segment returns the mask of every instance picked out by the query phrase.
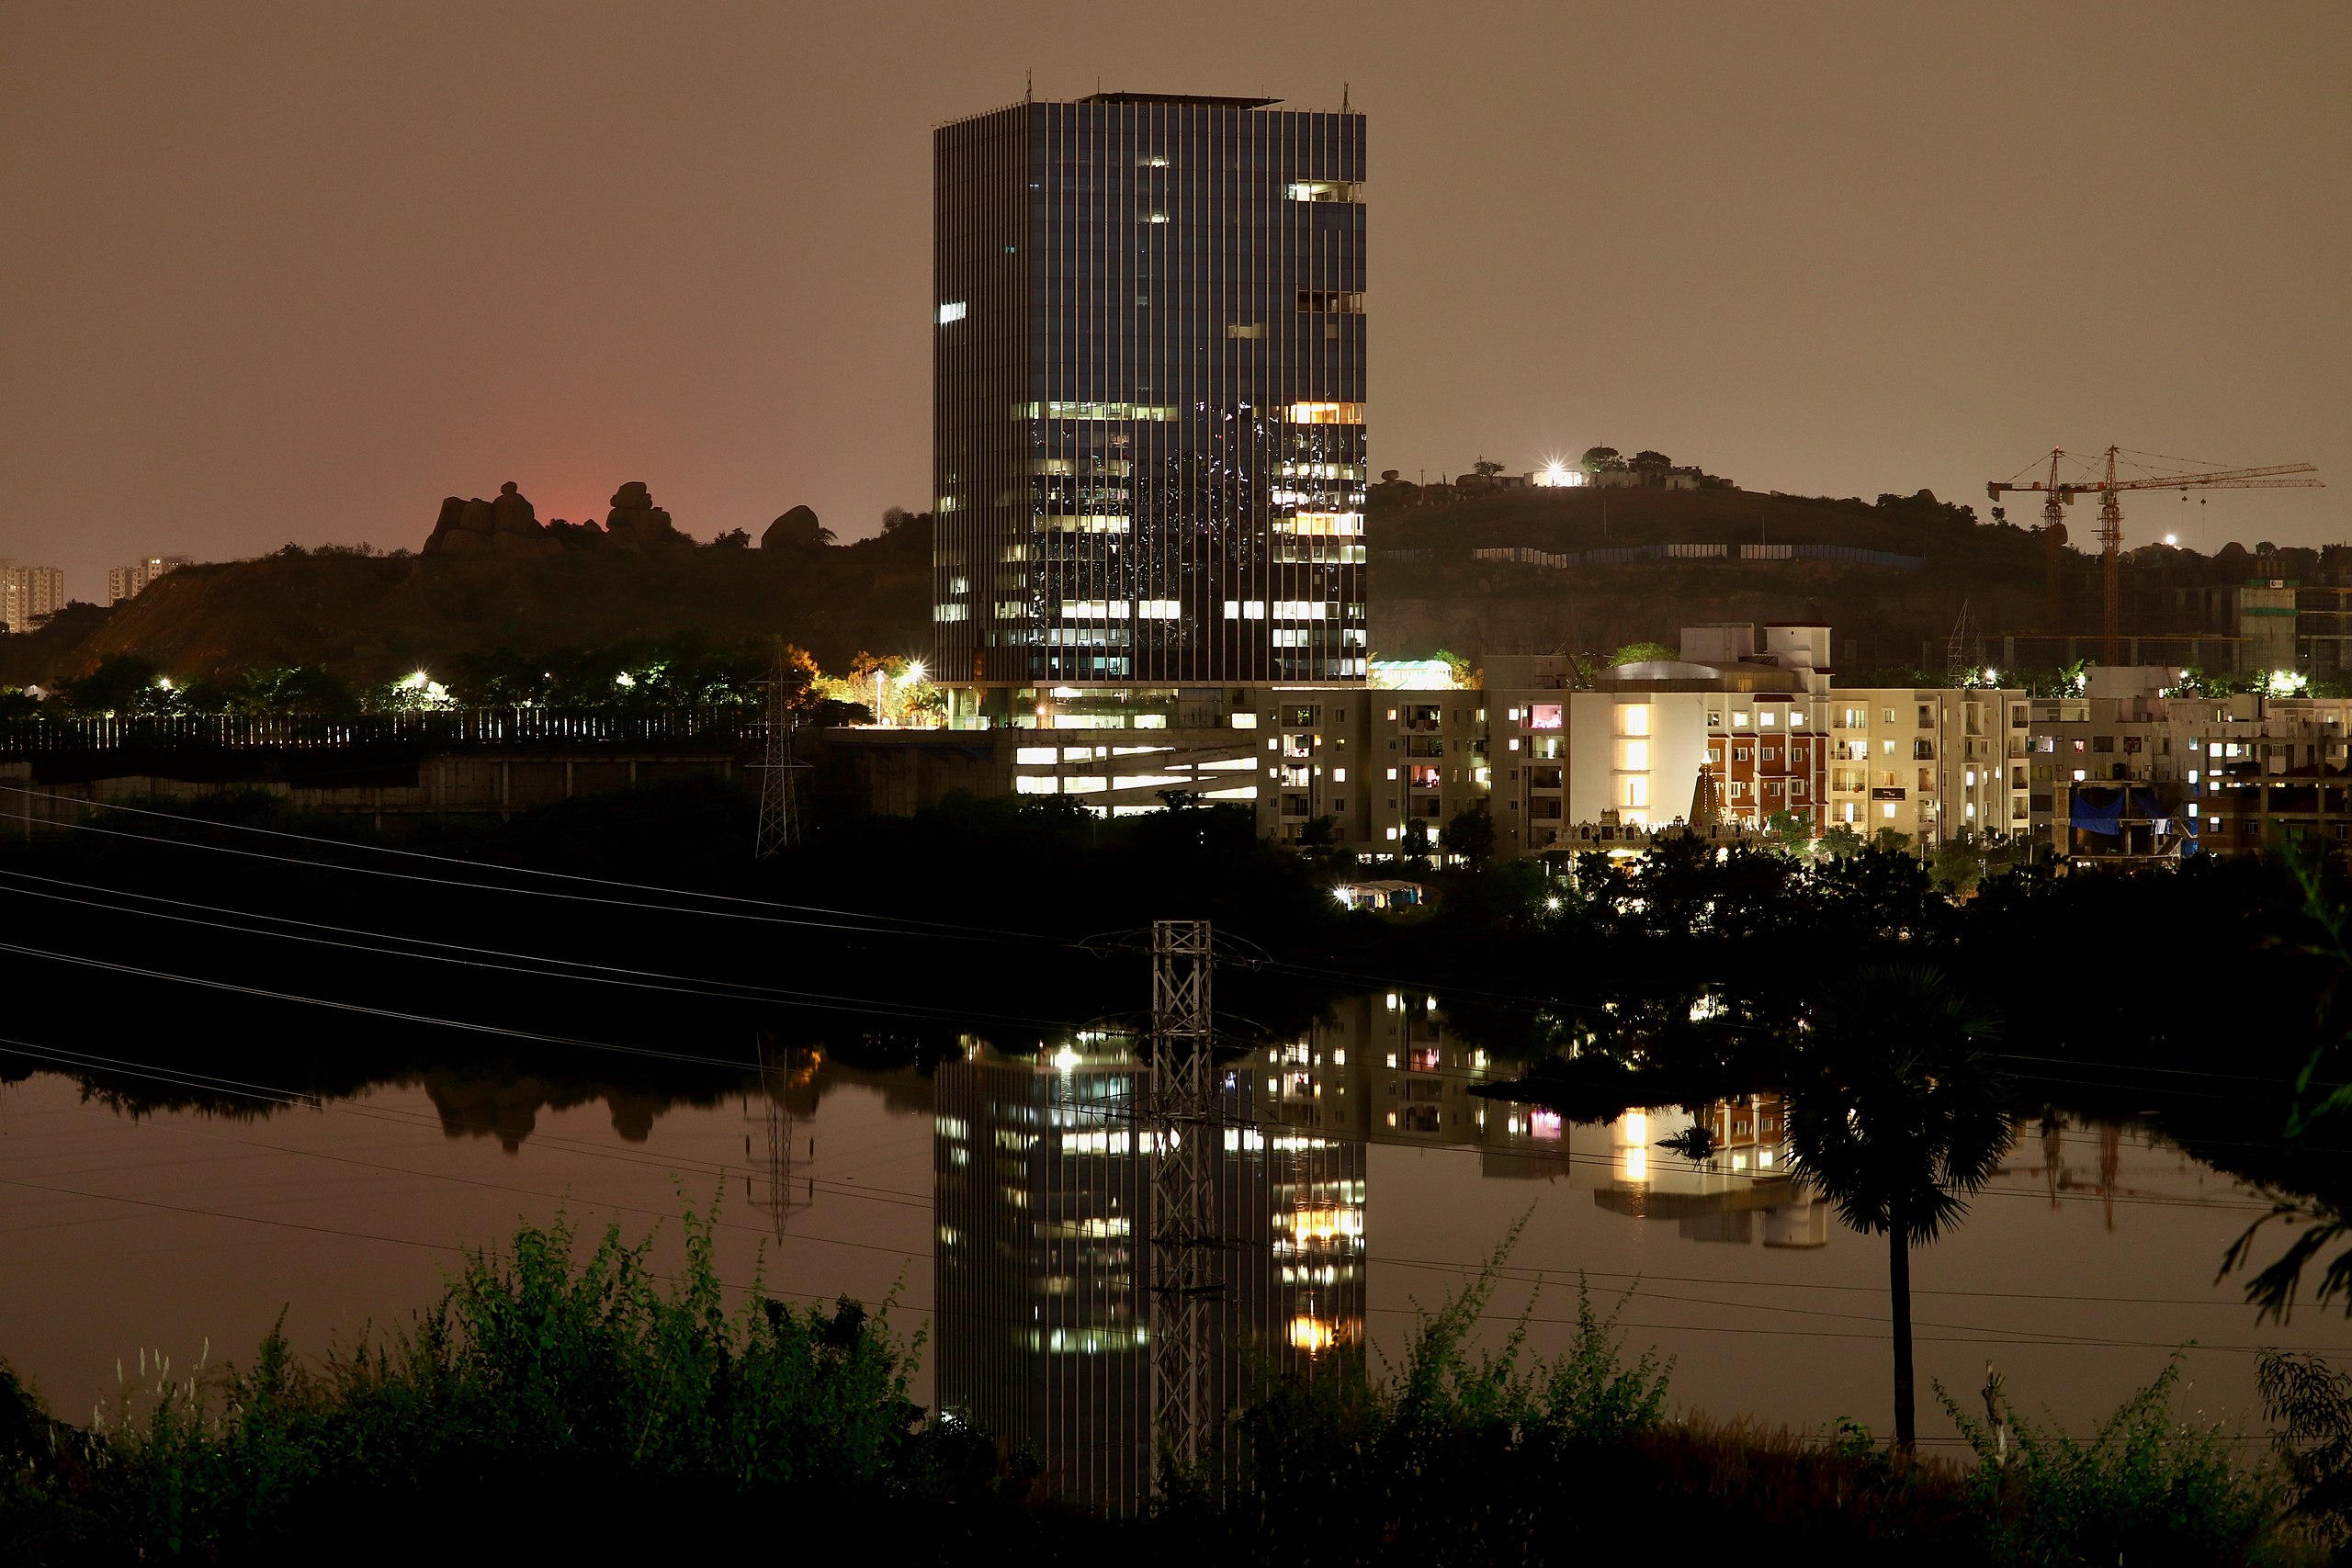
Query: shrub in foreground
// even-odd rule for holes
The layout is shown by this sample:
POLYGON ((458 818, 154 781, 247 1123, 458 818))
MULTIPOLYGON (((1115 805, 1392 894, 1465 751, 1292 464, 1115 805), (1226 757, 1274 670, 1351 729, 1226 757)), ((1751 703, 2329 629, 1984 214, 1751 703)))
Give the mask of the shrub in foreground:
POLYGON ((2296 1400, 2265 1385, 2290 1427, 2290 1473, 2238 1467, 2221 1431, 2183 1423, 2172 1410, 2177 1364, 2082 1440, 2037 1431, 1991 1392, 1988 1424, 1945 1405, 1974 1447, 1973 1462, 1901 1461, 1850 1422, 1815 1438, 1665 1414, 1669 1367, 1646 1351, 1627 1363, 1622 1335, 1579 1290, 1575 1335, 1556 1359, 1531 1353, 1525 1319, 1492 1351, 1476 1345, 1503 1258, 1417 1325, 1399 1360, 1376 1378, 1360 1357, 1335 1356, 1309 1379, 1266 1379, 1202 1468, 1164 1472, 1159 1503, 1139 1521, 1093 1519, 1031 1495, 1035 1471, 964 1426, 929 1420, 907 1398, 913 1353, 856 1303, 797 1308, 754 1286, 733 1309, 716 1274, 709 1222, 688 1213, 684 1273, 663 1282, 614 1229, 582 1260, 570 1224, 521 1228, 504 1252, 477 1254, 411 1328, 311 1364, 273 1332, 251 1365, 175 1378, 166 1362, 115 1417, 86 1432, 53 1420, 0 1368, 0 1562, 357 1562, 616 1556, 840 1538, 902 1562, 1328 1563, 1560 1563, 1675 1547, 1745 1560, 1976 1564, 2278 1563, 2320 1560, 2321 1543, 2297 1535, 2292 1505, 2338 1534, 2352 1384, 2326 1372, 2296 1400))
POLYGON ((731 1311, 716 1271, 709 1223, 687 1212, 685 1272, 667 1288, 648 1268, 649 1241, 627 1246, 614 1227, 582 1262, 570 1223, 520 1227, 505 1252, 472 1254, 440 1302, 406 1330, 310 1365, 274 1331, 251 1364, 176 1377, 166 1361, 115 1417, 85 1436, 49 1421, 23 1398, 17 1423, 38 1418, 47 1429, 16 1443, 25 1530, 68 1531, 81 1550, 148 1558, 208 1560, 306 1554, 328 1538, 362 1554, 455 1534, 461 1541, 643 1539, 733 1522, 748 1501, 854 1506, 991 1495, 995 1452, 967 1432, 932 1423, 906 1397, 912 1355, 855 1302, 802 1309, 753 1287, 731 1311))

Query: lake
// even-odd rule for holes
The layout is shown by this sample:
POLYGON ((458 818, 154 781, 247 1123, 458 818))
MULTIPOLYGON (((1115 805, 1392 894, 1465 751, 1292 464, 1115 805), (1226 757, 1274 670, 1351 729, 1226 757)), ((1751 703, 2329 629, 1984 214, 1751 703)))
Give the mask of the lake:
MULTIPOLYGON (((206 1357, 245 1359, 280 1313, 298 1348, 319 1353, 428 1303, 461 1254, 566 1210, 584 1230, 662 1228, 655 1267, 677 1263, 679 1203, 718 1204, 721 1273, 801 1299, 893 1300, 893 1325, 927 1334, 917 1393, 1029 1444, 1074 1493, 1126 1505, 1148 1477, 1153 1312, 1143 1261, 1152 1185, 1132 1116, 1144 1078, 1117 1037, 1079 1036, 1017 1056, 978 1044, 932 1072, 854 1066, 825 1049, 778 1050, 730 1092, 674 1093, 480 1060, 389 1076, 345 1098, 290 1101, 267 1082, 203 1082, 202 1104, 162 1105, 198 1081, 129 1042, 85 1048, 140 1066, 72 1076, 49 1063, 0 1094, 0 1350, 66 1418, 85 1422, 156 1353, 181 1373, 206 1357)), ((1205 1308, 1212 1392, 1360 1346, 1392 1356, 1410 1325, 1520 1227, 1485 1325, 1498 1342, 1524 1313, 1538 1351, 1567 1343, 1580 1277, 1631 1344, 1673 1357, 1672 1405, 1813 1430, 1849 1416, 1883 1434, 1890 1406, 1884 1241, 1849 1232, 1787 1181, 1772 1095, 1713 1107, 1716 1153, 1703 1167, 1664 1146, 1691 1118, 1667 1109, 1584 1126, 1469 1091, 1510 1072, 1451 1032, 1429 998, 1377 993, 1346 1001, 1310 1032, 1225 1065, 1216 1212, 1219 1291, 1205 1308)), ((1927 1383, 1938 1378, 1973 1413, 1991 1361, 2020 1410, 2081 1433, 2187 1345, 2187 1406, 2258 1433, 2251 1354, 2259 1346, 2352 1352, 2352 1325, 2328 1311, 2266 1325, 2215 1269, 2231 1241, 2267 1205, 2245 1184, 2171 1147, 2149 1124, 2033 1119, 1958 1232, 1914 1258, 1923 1441, 1955 1440, 1927 1383)), ((752 1061, 752 1044, 643 1042, 752 1061)))

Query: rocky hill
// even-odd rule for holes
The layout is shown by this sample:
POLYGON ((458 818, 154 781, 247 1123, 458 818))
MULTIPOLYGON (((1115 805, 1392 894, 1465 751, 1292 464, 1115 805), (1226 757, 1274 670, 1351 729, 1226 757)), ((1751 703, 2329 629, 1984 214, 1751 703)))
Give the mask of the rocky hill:
POLYGON ((271 666, 321 665, 350 680, 378 682, 460 654, 509 649, 523 652, 699 633, 719 642, 778 633, 810 649, 828 668, 846 664, 856 652, 920 653, 929 647, 931 532, 928 517, 913 517, 879 537, 835 547, 806 507, 780 517, 755 548, 742 535, 702 545, 681 534, 639 483, 622 488, 605 524, 539 523, 511 484, 495 501, 450 499, 423 552, 379 555, 332 548, 179 569, 113 611, 77 605, 31 635, 0 637, 0 682, 16 685, 84 674, 112 654, 139 654, 176 676, 194 678, 271 666))
MULTIPOLYGON (((717 643, 780 633, 839 669, 857 652, 921 655, 931 646, 930 518, 906 517, 879 537, 835 547, 811 511, 795 507, 754 543, 740 534, 702 545, 682 534, 640 483, 623 486, 603 523, 541 522, 512 485, 492 499, 448 499, 422 552, 375 556, 332 548, 180 569, 115 611, 77 604, 33 634, 0 637, 0 685, 82 675, 113 654, 139 654, 177 677, 310 663, 353 681, 379 682, 469 652, 544 650, 699 633, 717 643)), ((1836 629, 1835 660, 1849 674, 1912 664, 1951 631, 1964 604, 1981 634, 2096 633, 2100 615, 2098 558, 1922 493, 1868 502, 1760 494, 1713 485, 1705 489, 1518 490, 1419 506, 1381 486, 1367 521, 1373 646, 1382 656, 1606 650, 1708 620, 1825 620, 1836 629), (1742 559, 1731 547, 1759 543, 1908 557, 1904 566, 1833 558, 1742 559), (1666 545, 1727 547, 1722 558, 1590 559, 1593 552, 1666 545), (1577 556, 1571 567, 1476 558, 1480 548, 1577 556)), ((2233 544, 2211 557, 2156 547, 2126 557, 2125 631, 2188 631, 2196 590, 2262 576, 2332 581, 2344 574, 2343 550, 2252 552, 2233 544)))
MULTIPOLYGON (((1368 524, 1373 641, 1380 654, 1397 658, 1448 649, 1474 659, 1498 652, 1605 650, 1638 640, 1673 641, 1679 626, 1713 620, 1826 622, 1834 628, 1836 663, 1850 673, 1912 664, 1951 631, 1965 605, 1975 630, 1984 635, 2097 634, 2102 615, 2098 557, 2011 524, 1990 524, 1925 491, 1869 502, 1758 493, 1723 489, 1524 489, 1413 506, 1375 491, 1368 524), (1726 547, 1721 558, 1592 560, 1593 554, 1648 546, 1726 547), (1512 548, 1579 558, 1571 567, 1477 558, 1477 550, 1512 548), (1807 546, 1909 558, 1900 566, 1808 556, 1807 546), (1796 547, 1786 558, 1744 559, 1734 546, 1796 547)), ((2196 596, 2179 592, 2275 576, 2329 581, 2343 571, 2342 550, 2252 552, 2232 544, 2211 557, 2159 547, 2131 551, 2124 563, 2123 631, 2152 635, 2198 630, 2196 596)))

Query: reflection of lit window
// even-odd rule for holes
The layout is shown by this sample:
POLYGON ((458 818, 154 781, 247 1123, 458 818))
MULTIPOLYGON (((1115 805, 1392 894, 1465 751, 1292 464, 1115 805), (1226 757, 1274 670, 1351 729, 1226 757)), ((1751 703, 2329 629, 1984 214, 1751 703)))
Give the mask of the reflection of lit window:
POLYGON ((1622 1154, 1620 1176, 1626 1182, 1645 1182, 1647 1179, 1647 1154, 1645 1148, 1637 1146, 1624 1148, 1622 1154))

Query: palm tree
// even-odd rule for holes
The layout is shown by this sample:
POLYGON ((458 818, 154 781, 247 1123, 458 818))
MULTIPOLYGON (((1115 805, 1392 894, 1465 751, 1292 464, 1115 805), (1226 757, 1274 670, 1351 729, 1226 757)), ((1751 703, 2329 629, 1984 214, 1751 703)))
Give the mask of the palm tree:
POLYGON ((1997 1024, 1939 970, 1917 964, 1873 966, 1856 973, 1814 1011, 1791 1086, 1788 1131, 1797 1178, 1824 1193, 1848 1226, 1888 1236, 1894 1348, 1895 1450, 1907 1457, 1917 1442, 1909 1273, 1910 1247, 1935 1240, 1967 1212, 1963 1195, 1982 1190, 2014 1138, 2004 1080, 1978 1047, 1996 1037, 1997 1024))

